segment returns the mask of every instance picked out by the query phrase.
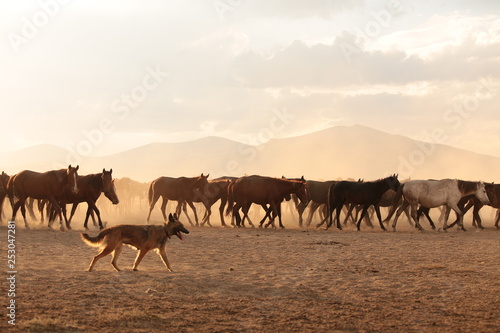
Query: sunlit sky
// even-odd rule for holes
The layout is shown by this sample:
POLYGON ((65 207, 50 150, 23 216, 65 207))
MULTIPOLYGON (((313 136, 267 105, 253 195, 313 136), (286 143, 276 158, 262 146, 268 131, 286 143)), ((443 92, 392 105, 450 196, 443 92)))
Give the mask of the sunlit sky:
POLYGON ((425 141, 432 141, 500 157, 500 4, 496 1, 424 1, 246 0, 136 1, 52 0, 22 1, 10 0, 0 2, 0 23, 1 41, 0 66, 1 152, 46 143, 74 149, 83 141, 92 142, 92 155, 105 155, 153 142, 174 142, 191 140, 206 136, 219 136, 251 144, 259 144, 271 138, 289 137, 309 133, 333 126, 360 124, 392 134, 399 134, 425 141))

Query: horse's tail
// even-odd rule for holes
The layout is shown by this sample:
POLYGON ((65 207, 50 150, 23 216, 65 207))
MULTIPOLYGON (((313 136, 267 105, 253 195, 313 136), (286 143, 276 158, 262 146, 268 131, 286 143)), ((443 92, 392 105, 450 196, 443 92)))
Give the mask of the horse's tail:
POLYGON ((227 187, 227 206, 226 210, 225 215, 228 216, 231 214, 234 204, 234 199, 233 188, 234 184, 232 183, 230 183, 227 187))
POLYGON ((390 220, 396 211, 402 198, 403 194, 403 190, 404 184, 401 184, 396 192, 395 197, 394 195, 392 206, 390 206, 388 215, 384 220, 383 222, 387 222, 390 221, 390 220))
POLYGON ((96 237, 92 237, 85 233, 82 233, 81 236, 82 240, 90 246, 97 247, 103 246, 102 242, 105 237, 110 231, 110 229, 103 229, 96 237))
POLYGON ((328 215, 324 217, 329 219, 328 220, 327 226, 329 227, 331 226, 333 222, 332 217, 332 213, 331 208, 332 210, 332 204, 331 200, 334 199, 333 192, 332 194, 333 190, 334 184, 331 184, 328 189, 327 196, 327 201, 326 203, 327 211, 326 211, 328 215))

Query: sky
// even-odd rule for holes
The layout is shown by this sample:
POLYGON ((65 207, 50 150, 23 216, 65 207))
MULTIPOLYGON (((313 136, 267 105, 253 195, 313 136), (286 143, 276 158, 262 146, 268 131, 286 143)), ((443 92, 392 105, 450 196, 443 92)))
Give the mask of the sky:
POLYGON ((115 153, 152 142, 181 142, 208 136, 218 136, 250 144, 261 144, 270 139, 302 135, 334 126, 364 125, 382 131, 428 142, 440 143, 495 156, 500 156, 500 8, 498 1, 318 0, 183 0, 100 1, 92 0, 49 0, 25 1, 7 0, 0 3, 0 79, 2 126, 0 152, 47 143, 78 151, 83 155, 98 156, 115 153))

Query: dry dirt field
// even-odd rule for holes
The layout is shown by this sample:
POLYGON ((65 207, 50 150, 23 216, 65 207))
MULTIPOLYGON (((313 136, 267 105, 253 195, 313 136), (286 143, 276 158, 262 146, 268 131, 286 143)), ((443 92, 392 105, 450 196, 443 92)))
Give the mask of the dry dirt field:
MULTIPOLYGON (((123 272, 115 272, 110 264, 110 256, 99 261, 94 272, 84 272, 97 250, 82 243, 79 230, 63 232, 35 226, 27 231, 18 223, 16 238, 16 325, 14 329, 7 322, 8 283, 2 278, 1 291, 5 315, 0 323, 0 331, 39 332, 325 332, 500 332, 500 233, 488 223, 485 231, 420 232, 407 228, 397 232, 383 232, 379 229, 356 231, 284 229, 188 228, 191 232, 183 243, 177 238, 169 241, 166 249, 175 272, 169 274, 156 253, 150 252, 139 266, 140 272, 133 272, 131 268, 136 252, 126 246, 118 262, 123 272)), ((0 228, 3 270, 7 276, 7 228, 5 223, 0 228)), ((120 223, 132 223, 125 218, 120 223)))

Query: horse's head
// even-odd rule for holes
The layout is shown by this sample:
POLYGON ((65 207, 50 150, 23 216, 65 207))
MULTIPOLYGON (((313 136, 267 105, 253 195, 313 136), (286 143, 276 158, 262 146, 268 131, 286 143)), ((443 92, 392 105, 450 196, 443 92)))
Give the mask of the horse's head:
POLYGON ((400 186, 400 183, 398 179, 398 177, 397 173, 386 178, 386 180, 389 186, 389 188, 395 191, 397 191, 400 186))
POLYGON ((490 202, 486 189, 484 182, 480 181, 482 182, 477 182, 476 190, 474 193, 477 198, 484 204, 490 204, 490 202))
POLYGON ((209 175, 208 173, 205 177, 202 172, 202 174, 198 177, 196 177, 196 179, 194 183, 193 184, 193 190, 196 189, 200 189, 198 190, 203 191, 208 185, 208 179, 209 175))
POLYGON ((303 181, 298 181, 299 185, 299 186, 296 192, 295 192, 297 196, 302 203, 306 203, 310 201, 310 192, 306 181, 305 180, 303 181))
POLYGON ((102 191, 109 200, 114 204, 118 204, 119 202, 118 196, 117 196, 113 178, 112 177, 112 169, 108 170, 110 171, 105 171, 105 169, 104 168, 101 176, 102 186, 102 191))
POLYGON ((72 192, 76 194, 78 191, 77 179, 79 166, 73 167, 70 165, 69 164, 67 171, 66 169, 66 174, 68 181, 69 188, 70 188, 72 192))
POLYGON ((6 188, 7 186, 7 184, 10 178, 10 176, 3 171, 2 172, 0 176, 0 186, 1 184, 2 188, 6 188))

